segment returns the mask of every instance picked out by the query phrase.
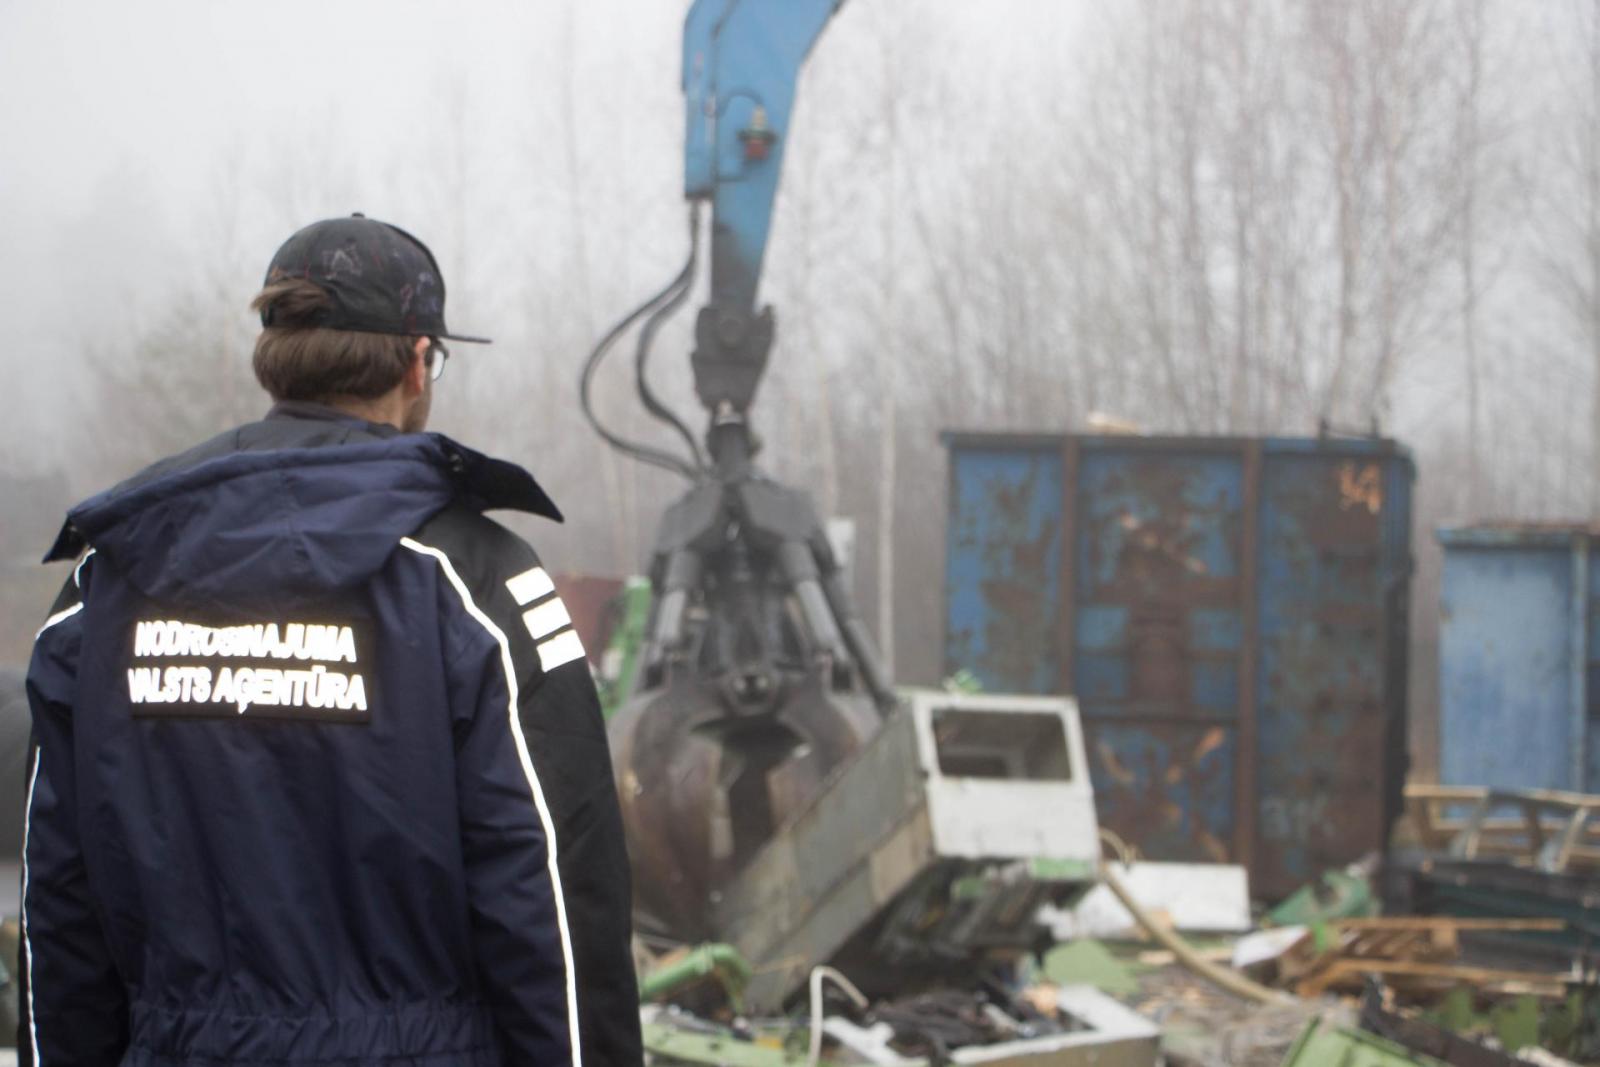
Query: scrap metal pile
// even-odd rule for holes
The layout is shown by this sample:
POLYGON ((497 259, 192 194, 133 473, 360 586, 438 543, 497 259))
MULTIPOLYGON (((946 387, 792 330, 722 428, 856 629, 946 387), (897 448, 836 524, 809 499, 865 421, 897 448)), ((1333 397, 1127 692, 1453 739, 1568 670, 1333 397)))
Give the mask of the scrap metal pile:
POLYGON ((645 957, 646 1040, 656 1062, 778 1065, 803 1059, 880 1064, 1014 1062, 1147 1065, 1155 1063, 1158 1031, 1136 1013, 1090 985, 1059 984, 1030 974, 1037 951, 1051 943, 1045 906, 1071 906, 1096 882, 1100 840, 1076 707, 1067 699, 914 692, 850 762, 843 765, 800 811, 714 893, 704 921, 720 942, 645 957))
MULTIPOLYGON (((1600 977, 1583 917, 1383 914, 1379 880, 1408 885, 1427 850, 1406 849, 1326 874, 1265 914, 1252 914, 1241 867, 1141 862, 1127 845, 1095 829, 1090 794, 1070 791, 1082 754, 1071 703, 920 693, 759 858, 742 892, 729 894, 717 915, 738 942, 645 954, 646 1042, 655 1064, 741 1065, 998 1063, 1055 1067, 1085 1064, 1190 1067, 1319 1067, 1324 1064, 1506 1065, 1600 1062, 1600 977), (1012 768, 1049 766, 1038 720, 1007 717, 1041 715, 1059 721, 1068 759, 1038 781, 981 777, 1006 763, 999 737, 1012 739, 1012 768), (1051 869, 1039 856, 1086 839, 1108 837, 1127 862, 1101 864, 1098 879, 1086 880, 1082 859, 1051 869), (983 792, 1009 780, 1017 803, 995 809, 983 792), (1026 800, 1049 802, 1034 829, 1026 800)), ((1518 855, 1510 827, 1469 807, 1450 835, 1438 819, 1407 835, 1456 852, 1487 849, 1505 869, 1562 881, 1596 875, 1582 834, 1562 834, 1559 813, 1545 803, 1539 833, 1577 845, 1543 854, 1565 856, 1562 872, 1539 872, 1537 853, 1518 855)), ((1511 897, 1506 907, 1538 910, 1540 901, 1511 897)), ((1600 798, 1576 798, 1577 811, 1600 805, 1600 798)), ((1419 786, 1412 799, 1440 797, 1419 786)))

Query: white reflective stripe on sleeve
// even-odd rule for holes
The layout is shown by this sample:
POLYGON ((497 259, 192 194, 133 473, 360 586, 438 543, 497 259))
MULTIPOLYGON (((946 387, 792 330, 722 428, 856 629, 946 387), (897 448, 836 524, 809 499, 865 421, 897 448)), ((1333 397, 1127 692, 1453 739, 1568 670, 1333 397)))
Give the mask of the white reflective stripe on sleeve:
POLYGON ((522 618, 531 636, 537 641, 547 637, 571 622, 571 618, 565 605, 560 598, 556 597, 535 606, 523 614, 522 618))
MULTIPOLYGON (((29 1033, 34 1067, 43 1067, 38 1045, 37 1018, 34 1008, 34 967, 28 919, 28 892, 30 884, 30 870, 28 854, 35 789, 42 761, 42 747, 35 750, 33 771, 30 776, 26 800, 22 864, 22 892, 20 926, 24 959, 27 970, 28 986, 29 1033)), ((50 616, 35 636, 35 642, 50 628, 82 611, 84 605, 80 602, 50 616)), ((94 550, 90 550, 78 566, 79 570, 94 550)))
POLYGON ((28 849, 35 788, 42 759, 42 748, 35 751, 33 772, 30 776, 26 804, 22 864, 22 893, 20 927, 22 936, 24 960, 27 970, 27 987, 29 1034, 34 1067, 43 1067, 39 1049, 37 1030, 37 1015, 34 1006, 35 974, 28 919, 28 895, 30 876, 28 849))
POLYGON ((538 645, 538 649, 542 670, 547 673, 564 664, 585 657, 585 651, 577 632, 568 630, 538 645))
POLYGON ((81 572, 84 566, 95 553, 96 549, 90 548, 75 567, 73 573, 73 579, 75 586, 81 589, 81 572))
POLYGON ((519 606, 525 606, 548 595, 555 590, 553 582, 543 567, 536 566, 506 581, 506 586, 519 606))
POLYGON ((84 605, 80 602, 49 617, 36 634, 35 638, 36 642, 39 637, 43 635, 45 631, 80 612, 84 605))
MULTIPOLYGON (((461 599, 465 610, 498 642, 508 693, 508 716, 510 731, 547 843, 547 869, 552 888, 565 972, 571 1067, 582 1067, 575 967, 557 854, 557 842, 553 821, 529 753, 518 714, 518 688, 507 636, 477 605, 446 554, 442 551, 406 537, 399 540, 402 546, 435 559, 461 599)), ((536 573, 549 580, 541 568, 535 568, 506 583, 528 580, 536 573)))

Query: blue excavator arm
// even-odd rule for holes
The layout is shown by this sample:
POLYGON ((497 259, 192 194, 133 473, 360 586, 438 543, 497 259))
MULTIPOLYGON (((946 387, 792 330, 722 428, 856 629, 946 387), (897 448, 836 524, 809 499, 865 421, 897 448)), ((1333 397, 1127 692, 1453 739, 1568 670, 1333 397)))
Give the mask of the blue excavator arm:
POLYGON ((757 310, 756 298, 801 68, 815 41, 844 0, 695 0, 685 22, 683 72, 686 115, 685 196, 711 205, 711 296, 697 323, 694 365, 700 399, 713 412, 744 416, 765 366, 772 339, 771 309, 757 310))
POLYGON ((605 439, 628 454, 687 476, 694 486, 664 513, 651 560, 651 605, 633 688, 608 725, 634 869, 640 925, 694 941, 715 931, 711 910, 720 888, 873 732, 898 703, 893 684, 851 599, 847 580, 808 495, 765 476, 754 464, 758 444, 749 412, 774 339, 773 312, 757 306, 757 295, 801 66, 842 0, 694 0, 685 25, 683 79, 687 120, 685 191, 691 203, 690 251, 683 269, 667 286, 620 321, 591 352, 582 380, 585 409, 605 439), (696 322, 692 364, 697 394, 710 417, 704 457, 691 431, 648 387, 647 362, 656 331, 693 291, 709 206, 710 289, 696 322), (635 322, 639 325, 634 369, 642 403, 689 445, 687 458, 608 432, 594 416, 588 388, 600 359, 635 322))

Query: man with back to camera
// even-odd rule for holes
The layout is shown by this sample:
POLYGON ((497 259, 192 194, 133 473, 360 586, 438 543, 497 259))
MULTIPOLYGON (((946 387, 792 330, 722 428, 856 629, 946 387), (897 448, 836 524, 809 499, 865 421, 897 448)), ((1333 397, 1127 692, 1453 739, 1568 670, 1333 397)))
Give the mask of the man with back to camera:
POLYGON ((253 370, 275 402, 266 417, 168 459, 72 509, 48 560, 81 558, 37 639, 27 681, 37 747, 30 768, 24 845, 21 1058, 36 1065, 403 1064, 424 1067, 635 1065, 641 1060, 636 982, 630 955, 630 878, 601 714, 578 635, 532 549, 481 512, 506 507, 560 520, 559 511, 526 471, 422 430, 447 353, 444 318, 444 284, 431 253, 405 231, 359 215, 306 226, 279 248, 253 306, 262 317, 253 370))

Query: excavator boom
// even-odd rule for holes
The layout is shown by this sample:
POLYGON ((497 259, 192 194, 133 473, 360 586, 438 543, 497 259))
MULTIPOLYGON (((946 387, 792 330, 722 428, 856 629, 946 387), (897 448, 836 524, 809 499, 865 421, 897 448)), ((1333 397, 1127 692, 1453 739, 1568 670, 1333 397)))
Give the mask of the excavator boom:
POLYGON ((663 515, 651 562, 652 602, 634 689, 609 724, 643 925, 687 939, 706 935, 719 892, 837 767, 872 737, 897 700, 807 493, 778 483, 759 470, 749 412, 770 353, 775 317, 755 301, 802 63, 842 0, 695 0, 685 23, 683 82, 686 112, 685 193, 691 204, 690 259, 670 285, 629 316, 598 346, 585 371, 585 395, 597 361, 624 330, 641 320, 636 374, 645 408, 672 426, 692 454, 681 458, 600 430, 609 441, 638 458, 685 474, 696 484, 663 515), (709 212, 710 288, 697 319, 691 360, 697 393, 709 415, 704 454, 686 426, 649 389, 645 365, 655 333, 693 290, 706 208, 709 212))

